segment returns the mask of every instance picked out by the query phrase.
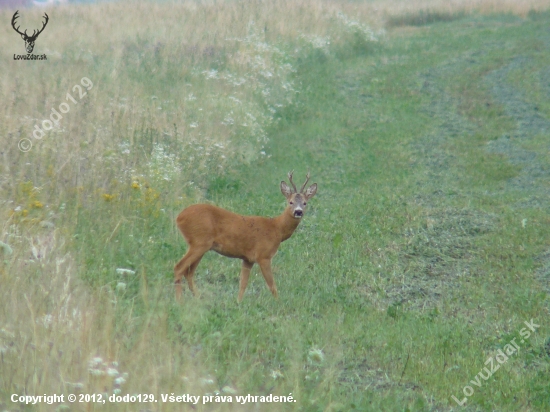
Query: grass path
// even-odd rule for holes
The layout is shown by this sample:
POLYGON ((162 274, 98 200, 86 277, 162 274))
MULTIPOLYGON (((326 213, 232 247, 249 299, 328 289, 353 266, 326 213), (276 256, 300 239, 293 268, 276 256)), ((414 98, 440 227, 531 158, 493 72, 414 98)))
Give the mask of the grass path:
MULTIPOLYGON (((537 267, 549 240, 545 230, 548 209, 547 152, 548 95, 527 83, 542 84, 547 75, 548 56, 544 52, 549 36, 543 21, 497 16, 490 18, 474 18, 422 28, 409 38, 394 32, 380 48, 369 50, 359 57, 329 58, 319 55, 303 60, 298 75, 304 91, 297 106, 282 114, 278 128, 271 133, 270 158, 238 171, 236 177, 247 184, 242 193, 221 192, 217 199, 242 212, 278 214, 282 205, 277 183, 293 168, 300 177, 309 168, 320 189, 298 233, 282 246, 274 264, 282 300, 264 309, 280 317, 292 316, 271 329, 283 347, 290 344, 281 337, 290 328, 300 335, 293 338, 293 348, 322 347, 328 360, 316 382, 308 365, 305 372, 310 401, 321 389, 330 391, 320 404, 347 411, 350 406, 389 410, 447 410, 455 405, 450 396, 463 399, 462 389, 480 371, 488 356, 517 335, 525 320, 536 318, 543 324, 521 353, 467 399, 471 409, 544 410, 550 400, 541 387, 550 362, 543 349, 549 328, 542 320, 548 315, 547 299, 540 281, 549 282, 537 267)), ((250 318, 257 296, 250 294, 244 308, 250 318)), ((290 368, 290 359, 279 358, 282 368, 290 368)), ((257 278, 261 296, 265 286, 257 278)))

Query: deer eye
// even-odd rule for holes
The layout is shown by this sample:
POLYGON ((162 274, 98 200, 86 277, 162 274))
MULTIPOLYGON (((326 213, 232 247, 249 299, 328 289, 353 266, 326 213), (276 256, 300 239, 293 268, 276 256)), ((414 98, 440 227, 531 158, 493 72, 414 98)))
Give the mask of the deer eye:
POLYGON ((294 203, 291 201, 288 203, 292 205, 294 203))
POLYGON ((307 204, 306 202, 303 203, 305 207, 307 204))

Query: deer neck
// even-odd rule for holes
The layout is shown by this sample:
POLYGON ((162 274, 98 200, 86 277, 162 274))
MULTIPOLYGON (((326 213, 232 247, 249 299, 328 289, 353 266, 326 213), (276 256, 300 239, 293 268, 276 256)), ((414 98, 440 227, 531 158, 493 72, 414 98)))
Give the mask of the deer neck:
POLYGON ((282 213, 282 214, 275 219, 280 232, 281 237, 281 241, 284 241, 291 237, 293 233, 298 226, 301 219, 297 219, 292 216, 288 208, 282 213))

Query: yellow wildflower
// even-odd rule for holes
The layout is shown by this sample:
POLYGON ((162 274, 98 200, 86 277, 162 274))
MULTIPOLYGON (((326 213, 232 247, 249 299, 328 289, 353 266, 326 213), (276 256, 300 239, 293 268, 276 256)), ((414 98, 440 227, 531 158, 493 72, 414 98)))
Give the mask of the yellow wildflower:
POLYGON ((146 190, 145 197, 145 201, 151 202, 159 198, 159 193, 154 190, 155 189, 149 188, 146 190))

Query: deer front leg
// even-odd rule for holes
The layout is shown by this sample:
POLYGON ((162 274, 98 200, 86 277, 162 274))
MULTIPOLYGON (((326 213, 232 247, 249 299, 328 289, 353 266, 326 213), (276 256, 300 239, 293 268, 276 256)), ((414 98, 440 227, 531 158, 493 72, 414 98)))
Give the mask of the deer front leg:
POLYGON ((271 266, 271 260, 269 259, 265 259, 258 262, 265 280, 271 292, 276 299, 278 296, 278 294, 276 286, 273 278, 271 266))
POLYGON ((244 260, 243 260, 240 279, 240 285, 239 289, 238 302, 241 302, 243 298, 248 282, 251 269, 255 263, 244 260))

